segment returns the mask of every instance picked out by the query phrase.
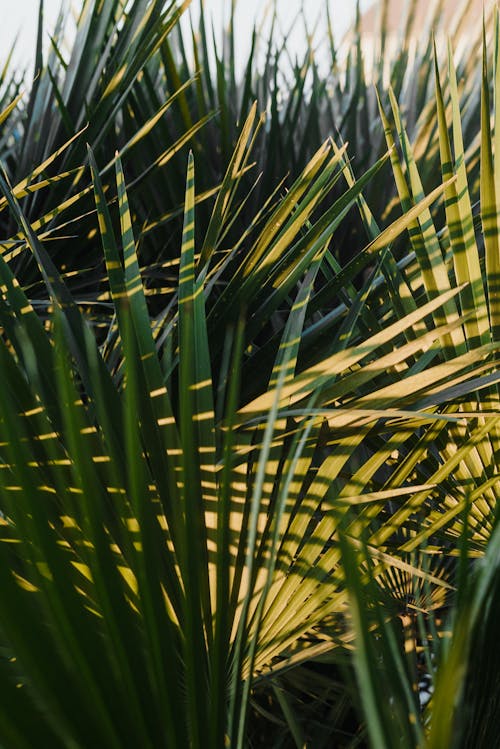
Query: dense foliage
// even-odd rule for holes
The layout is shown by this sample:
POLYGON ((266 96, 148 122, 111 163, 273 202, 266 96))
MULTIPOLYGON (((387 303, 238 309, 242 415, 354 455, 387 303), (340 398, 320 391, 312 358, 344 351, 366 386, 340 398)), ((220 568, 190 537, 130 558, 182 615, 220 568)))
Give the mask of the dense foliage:
POLYGON ((495 746, 499 709, 497 615, 500 564, 496 506, 499 495, 500 416, 498 356, 500 325, 500 229, 496 197, 500 192, 500 37, 498 15, 485 15, 484 27, 458 24, 448 49, 441 35, 415 35, 411 8, 396 45, 387 38, 387 1, 381 4, 381 32, 368 58, 359 13, 352 33, 338 46, 330 18, 318 46, 300 14, 307 42, 302 58, 293 59, 275 16, 253 35, 246 61, 235 54, 235 6, 223 38, 213 35, 203 6, 157 0, 84 0, 73 30, 63 15, 47 46, 42 1, 33 79, 28 85, 8 59, 0 76, 0 376, 0 745, 7 747, 292 747, 461 748, 495 746))

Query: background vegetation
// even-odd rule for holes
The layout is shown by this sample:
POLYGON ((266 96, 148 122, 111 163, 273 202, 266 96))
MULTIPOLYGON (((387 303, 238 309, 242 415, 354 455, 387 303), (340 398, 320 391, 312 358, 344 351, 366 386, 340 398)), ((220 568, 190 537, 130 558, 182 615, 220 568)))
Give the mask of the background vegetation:
MULTIPOLYGON (((310 35, 302 58, 293 58, 275 18, 254 35, 247 60, 236 58, 233 14, 221 43, 215 40, 202 5, 148 0, 84 0, 68 49, 63 15, 43 54, 43 2, 32 81, 6 61, 0 77, 0 327, 0 686, 0 745, 7 747, 365 747, 496 747, 499 701, 497 619, 500 556, 496 518, 500 432, 499 386, 500 258, 497 195, 500 191, 500 55, 498 13, 485 16, 484 25, 458 23, 451 40, 414 33, 412 3, 396 44, 388 36, 387 2, 381 5, 381 28, 368 54, 359 23, 338 48, 329 18, 325 38, 310 35)), ((440 6, 428 25, 439 27, 440 6)))

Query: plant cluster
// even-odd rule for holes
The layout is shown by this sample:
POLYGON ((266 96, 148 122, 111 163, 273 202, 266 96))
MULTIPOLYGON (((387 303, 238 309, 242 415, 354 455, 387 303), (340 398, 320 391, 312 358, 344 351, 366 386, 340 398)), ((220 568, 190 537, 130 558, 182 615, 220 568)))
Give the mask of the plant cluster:
POLYGON ((500 655, 495 635, 500 579, 496 506, 500 493, 500 376, 498 368, 500 325, 500 31, 497 11, 465 39, 459 23, 448 49, 439 36, 414 39, 412 0, 395 52, 386 41, 388 1, 381 2, 381 31, 372 62, 366 60, 359 9, 353 33, 338 46, 329 16, 326 36, 317 47, 302 13, 307 45, 301 60, 292 57, 276 16, 254 33, 244 65, 235 55, 236 2, 221 41, 211 34, 203 5, 155 0, 83 0, 68 47, 63 12, 46 50, 42 0, 33 80, 27 85, 9 57, 0 76, 0 677, 0 744, 11 749, 141 746, 192 749, 245 746, 439 749, 495 746, 500 695, 496 670, 500 655))

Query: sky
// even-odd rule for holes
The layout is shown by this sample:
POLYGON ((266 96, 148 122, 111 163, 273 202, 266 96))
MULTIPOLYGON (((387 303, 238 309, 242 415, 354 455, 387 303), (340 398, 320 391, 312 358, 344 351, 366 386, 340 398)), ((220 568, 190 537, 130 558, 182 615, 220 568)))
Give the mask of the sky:
MULTIPOLYGON (((0 0, 0 61, 5 59, 7 53, 17 32, 20 34, 17 46, 17 60, 29 63, 33 55, 35 40, 39 0, 0 0)), ((325 3, 329 3, 334 26, 340 36, 352 19, 355 11, 356 0, 303 0, 308 19, 312 22, 325 6, 325 3)), ((244 44, 255 19, 263 10, 266 5, 266 0, 239 0, 237 7, 236 24, 236 33, 241 36, 241 43, 244 44)), ((277 0, 279 14, 284 27, 291 21, 301 5, 301 0, 277 0)), ((230 0, 205 0, 205 7, 214 16, 215 28, 220 27, 221 21, 230 4, 230 0)), ((62 0, 45 0, 45 18, 47 30, 53 26, 62 0)), ((81 0, 65 0, 78 8, 81 4, 81 0)), ((370 0, 366 0, 361 4, 366 6, 370 4, 370 0)), ((198 0, 193 0, 193 7, 198 6, 198 0)))

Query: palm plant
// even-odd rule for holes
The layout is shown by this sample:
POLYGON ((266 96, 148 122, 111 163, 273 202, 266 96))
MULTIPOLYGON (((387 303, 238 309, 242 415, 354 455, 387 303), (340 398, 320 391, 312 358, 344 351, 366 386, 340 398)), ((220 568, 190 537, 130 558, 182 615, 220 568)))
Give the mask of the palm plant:
MULTIPOLYGON (((327 17, 328 33, 316 50, 309 29, 303 59, 294 60, 275 18, 269 29, 255 30, 251 49, 238 74, 234 56, 236 15, 234 6, 223 45, 215 43, 209 31, 210 20, 201 2, 197 15, 194 7, 189 26, 177 24, 180 12, 191 4, 134 3, 128 8, 111 0, 103 5, 87 0, 77 17, 75 37, 66 60, 64 49, 64 15, 51 38, 49 51, 43 55, 42 11, 33 79, 29 94, 16 103, 2 127, 8 147, 2 153, 10 180, 23 198, 26 215, 52 244, 52 257, 77 295, 95 305, 95 290, 103 279, 98 242, 81 241, 93 227, 82 217, 92 209, 88 173, 80 168, 86 159, 85 143, 90 143, 98 158, 106 190, 113 190, 112 173, 114 151, 131 159, 128 188, 134 199, 142 264, 148 267, 148 285, 162 287, 162 279, 177 256, 181 230, 182 185, 188 141, 198 155, 204 154, 204 169, 198 173, 200 206, 198 222, 202 237, 212 211, 209 202, 225 172, 238 138, 238 123, 245 122, 256 99, 259 111, 266 111, 266 125, 256 134, 252 157, 258 167, 242 176, 241 218, 247 226, 276 191, 289 187, 329 135, 339 133, 356 159, 354 166, 359 176, 382 156, 385 148, 377 117, 377 103, 371 77, 382 92, 389 79, 407 117, 410 137, 416 136, 416 157, 427 154, 421 170, 425 190, 435 188, 439 162, 437 132, 432 115, 432 58, 425 42, 412 54, 411 12, 398 51, 384 50, 385 69, 366 63, 358 36, 348 50, 336 44, 332 19, 327 17), (68 234, 72 234, 74 251, 57 252, 68 234)), ((458 93, 468 112, 463 135, 474 160, 478 145, 473 115, 480 112, 474 73, 479 69, 476 38, 457 59, 459 78, 468 81, 458 93)), ((335 255, 343 263, 364 245, 364 232, 352 213, 336 231, 335 255)), ((390 218, 396 218, 393 185, 378 174, 365 186, 365 196, 377 216, 393 204, 390 218)), ((10 100, 15 101, 20 84, 7 66, 6 79, 10 100)), ((29 256, 20 254, 17 270, 31 284, 29 256)), ((12 222, 3 228, 7 237, 17 228, 12 222)), ((228 231, 228 242, 240 237, 234 229, 228 231)))
MULTIPOLYGON (((443 181, 427 194, 427 178, 407 133, 396 91, 381 96, 380 111, 388 153, 379 145, 366 156, 366 170, 356 179, 346 147, 299 130, 298 140, 317 142, 314 151, 300 149, 285 191, 270 181, 258 197, 249 190, 252 158, 262 165, 283 115, 271 106, 270 129, 251 102, 251 66, 236 128, 234 67, 218 58, 216 82, 205 65, 203 85, 192 83, 175 4, 136 1, 130 4, 84 2, 70 64, 61 62, 57 38, 45 69, 39 48, 36 79, 24 114, 15 99, 0 116, 6 145, 17 127, 23 134, 19 152, 4 151, 0 322, 2 329, 0 363, 5 396, 0 403, 0 545, 1 741, 8 746, 242 746, 262 741, 262 718, 277 722, 276 745, 337 745, 359 746, 364 733, 353 717, 352 648, 370 740, 376 746, 399 746, 391 719, 409 746, 421 745, 428 730, 418 699, 420 673, 433 680, 437 662, 444 660, 431 704, 430 746, 450 746, 454 726, 448 687, 459 666, 465 674, 471 631, 490 642, 492 630, 477 615, 495 587, 494 565, 485 565, 480 596, 471 605, 464 580, 470 557, 484 554, 494 531, 498 481, 498 333, 495 133, 491 131, 486 51, 483 69, 480 178, 482 237, 477 234, 455 67, 449 55, 449 102, 436 75, 436 115, 424 132, 437 135, 443 181), (342 267, 335 244, 356 208, 369 244, 342 267), (383 177, 404 212, 384 229, 366 198, 383 177), (456 583, 459 538, 457 644, 440 649, 446 610, 456 583), (387 706, 373 699, 380 661, 389 672, 387 706), (408 664, 402 658, 389 618, 402 621, 408 664), (95 91, 91 111, 79 97, 84 83, 95 91), (179 195, 179 169, 188 163, 185 196, 179 195), (215 167, 210 137, 221 147, 215 167), (332 725, 320 728, 317 716, 327 714, 332 725), (171 230, 180 204, 181 231, 171 230), (110 159, 110 142, 116 139, 120 152, 110 159), (179 150, 191 140, 193 153, 179 150)), ((305 78, 296 68, 288 113, 302 109, 305 78)), ((311 117, 326 89, 315 85, 309 101, 311 117)), ((476 693, 463 692, 476 715, 484 708, 476 693)), ((207 36, 203 30, 196 58, 200 49, 208 63, 207 36)), ((303 117, 284 116, 288 134, 303 117)), ((500 79, 495 58, 494 92, 500 79)))

